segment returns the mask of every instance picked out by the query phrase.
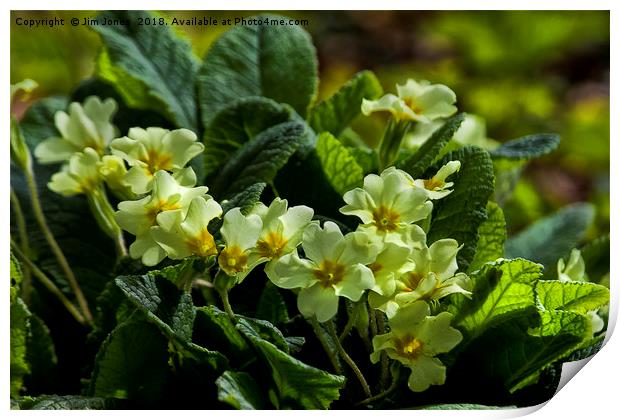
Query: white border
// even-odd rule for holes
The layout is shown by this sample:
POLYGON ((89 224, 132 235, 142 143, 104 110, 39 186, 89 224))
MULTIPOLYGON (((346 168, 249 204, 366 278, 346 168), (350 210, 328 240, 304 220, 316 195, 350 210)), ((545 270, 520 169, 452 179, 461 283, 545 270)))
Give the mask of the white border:
MULTIPOLYGON (((9 9, 24 10, 66 9, 71 10, 96 9, 133 9, 156 10, 160 9, 193 10, 204 8, 215 10, 344 10, 352 9, 371 10, 480 10, 484 9, 515 10, 611 10, 611 45, 617 48, 619 23, 617 1, 592 0, 581 2, 556 0, 552 1, 531 0, 479 1, 415 1, 401 1, 387 0, 327 1, 323 0, 305 1, 266 0, 259 3, 246 1, 230 0, 223 2, 212 2, 179 0, 172 3, 160 0, 127 2, 115 0, 84 2, 73 1, 53 2, 38 0, 3 2, 5 24, 2 28, 2 56, 8 61, 10 54, 10 28, 8 24, 9 9)), ((605 346, 588 364, 587 368, 580 372, 561 389, 555 397, 541 407, 517 410, 485 412, 393 411, 381 415, 419 419, 458 418, 468 419, 517 417, 529 413, 532 419, 555 417, 566 419, 598 418, 603 419, 612 418, 612 413, 618 413, 616 383, 620 370, 617 356, 620 352, 620 338, 608 335, 605 346)), ((63 412, 18 412, 9 410, 9 339, 8 292, 3 298, 1 322, 4 338, 0 347, 0 356, 3 378, 0 388, 0 396, 5 404, 3 408, 11 417, 82 418, 87 414, 83 411, 63 412)), ((611 118, 611 156, 614 163, 611 167, 611 230, 612 239, 611 255, 620 255, 617 244, 618 230, 617 215, 620 209, 616 191, 620 176, 617 163, 619 134, 617 119, 611 118)), ((292 413, 280 412, 221 412, 185 411, 179 414, 186 418, 227 418, 233 417, 263 418, 288 418, 292 413)), ((0 168, 4 180, 0 185, 0 196, 9 197, 9 157, 8 148, 9 118, 0 119, 5 147, 0 168)), ((166 418, 171 414, 164 411, 155 412, 135 411, 111 411, 107 412, 88 412, 89 417, 133 417, 166 418)), ((612 258, 611 263, 612 302, 610 318, 610 332, 617 322, 619 296, 618 282, 615 278, 619 270, 617 261, 612 258)), ((618 113, 618 85, 615 81, 618 65, 618 54, 611 48, 611 115, 618 113)), ((5 241, 0 241, 0 255, 6 255, 7 262, 9 251, 9 206, 5 205, 0 209, 4 223, 0 224, 5 241)), ((309 412, 299 411, 293 414, 301 420, 319 415, 330 417, 350 414, 336 411, 326 412, 309 412)), ((5 90, 10 82, 9 65, 1 66, 5 90)), ((0 278, 9 279, 8 263, 0 265, 0 278)), ((356 411, 353 415, 367 418, 378 415, 371 412, 356 411)), ((2 115, 9 116, 8 102, 5 98, 2 102, 2 115)))

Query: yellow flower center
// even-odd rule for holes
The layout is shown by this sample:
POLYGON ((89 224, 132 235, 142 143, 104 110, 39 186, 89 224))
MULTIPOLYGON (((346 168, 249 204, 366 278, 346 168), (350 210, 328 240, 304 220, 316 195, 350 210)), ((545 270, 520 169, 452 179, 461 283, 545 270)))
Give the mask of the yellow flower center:
POLYGON ((396 212, 384 205, 381 205, 375 209, 373 213, 373 218, 376 226, 378 230, 386 232, 394 231, 398 228, 397 224, 400 218, 400 214, 396 212))
POLYGON ((374 274, 378 273, 383 267, 380 263, 376 262, 372 263, 367 266, 373 273, 374 274))
POLYGON ((247 263, 248 257, 238 245, 234 245, 232 246, 228 246, 223 249, 218 258, 218 262, 220 266, 227 274, 232 275, 239 273, 247 269, 247 263))
POLYGON ((414 272, 410 272, 406 274, 405 274, 403 278, 404 282, 406 286, 403 291, 409 292, 415 290, 418 286, 421 281, 424 277, 424 275, 420 273, 414 272))
POLYGON ((445 183, 444 181, 437 179, 433 178, 429 179, 423 181, 425 189, 431 191, 435 190, 435 189, 444 187, 445 183))
POLYGON ((154 225, 158 214, 164 211, 175 210, 180 208, 180 205, 176 202, 171 203, 165 200, 160 200, 154 204, 150 204, 146 215, 151 224, 154 225))
POLYGON ((173 170, 172 156, 168 154, 162 153, 156 150, 150 149, 147 151, 147 155, 144 161, 147 165, 149 172, 152 174, 156 173, 159 170, 173 170))
POLYGON ((411 109, 414 113, 419 114, 420 114, 424 111, 423 110, 419 105, 415 103, 414 98, 410 97, 406 97, 402 99, 407 106, 407 107, 411 109))
POLYGON ((187 245, 192 254, 204 257, 208 257, 217 253, 217 251, 213 236, 210 233, 207 228, 203 228, 195 237, 191 238, 186 241, 186 245, 187 245))
POLYGON ((288 241, 283 237, 281 233, 270 231, 266 235, 257 241, 256 248, 260 256, 272 259, 274 258, 278 258, 282 255, 284 247, 287 245, 288 241))
POLYGON ((322 287, 327 288, 332 286, 338 283, 343 280, 344 275, 346 268, 344 265, 329 260, 325 260, 318 266, 320 267, 313 272, 319 283, 322 287))
POLYGON ((400 356, 413 360, 417 359, 422 353, 424 347, 424 343, 418 339, 414 337, 408 335, 403 337, 394 339, 396 351, 400 356))

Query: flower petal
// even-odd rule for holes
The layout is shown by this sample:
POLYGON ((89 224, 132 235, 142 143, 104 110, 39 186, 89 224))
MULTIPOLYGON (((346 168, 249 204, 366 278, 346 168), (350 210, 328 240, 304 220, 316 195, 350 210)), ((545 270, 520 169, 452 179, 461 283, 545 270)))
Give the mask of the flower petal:
POLYGON ((299 311, 306 317, 310 317, 315 316, 319 322, 326 322, 336 315, 338 308, 338 299, 332 287, 324 287, 318 284, 316 284, 310 287, 300 290, 297 301, 299 311))
POLYGON ((408 380, 408 385, 411 390, 415 392, 421 392, 426 390, 432 385, 441 385, 445 383, 446 375, 446 369, 439 359, 423 356, 421 356, 408 366, 411 368, 411 374, 408 380))

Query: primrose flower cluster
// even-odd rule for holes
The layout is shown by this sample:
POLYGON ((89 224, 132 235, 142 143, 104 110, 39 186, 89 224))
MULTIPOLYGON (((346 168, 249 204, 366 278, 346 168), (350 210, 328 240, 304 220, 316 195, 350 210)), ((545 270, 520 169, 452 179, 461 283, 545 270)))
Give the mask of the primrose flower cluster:
MULTIPOLYGON (((445 368, 436 356, 453 348, 463 339, 459 331, 450 326, 452 315, 447 312, 431 315, 431 303, 455 293, 469 295, 468 276, 458 272, 456 256, 461 246, 453 239, 442 239, 427 245, 426 233, 420 225, 428 224, 434 201, 450 195, 453 184, 447 179, 460 169, 460 161, 449 161, 429 179, 413 179, 408 173, 391 166, 379 173, 366 175, 362 186, 346 192, 341 214, 357 217, 360 222, 354 231, 343 233, 338 224, 328 221, 321 225, 314 219, 314 210, 304 205, 289 207, 286 199, 275 198, 268 206, 259 202, 247 213, 236 207, 224 213, 222 206, 208 194, 208 186, 196 186, 196 175, 188 163, 205 149, 194 133, 187 129, 133 128, 122 138, 111 121, 116 111, 115 101, 89 97, 83 104, 71 103, 68 113, 57 112, 56 125, 61 136, 43 141, 34 152, 41 163, 65 163, 48 184, 50 189, 66 196, 85 194, 89 197, 101 197, 104 185, 121 200, 107 222, 135 236, 128 255, 148 266, 155 266, 167 257, 176 261, 192 256, 218 262, 218 275, 232 279, 232 286, 241 283, 253 269, 264 263, 264 271, 273 285, 296 292, 298 309, 304 317, 327 323, 337 315, 340 297, 369 307, 387 318, 389 328, 374 336, 371 360, 376 363, 384 354, 410 368, 409 388, 421 392, 431 385, 445 383, 445 368), (211 222, 223 217, 219 238, 211 222)), ((382 98, 377 103, 363 102, 363 113, 404 108, 394 115, 424 121, 453 113, 453 95, 440 86, 410 81, 399 89, 399 97, 382 98), (381 105, 389 100, 392 108, 381 105)))

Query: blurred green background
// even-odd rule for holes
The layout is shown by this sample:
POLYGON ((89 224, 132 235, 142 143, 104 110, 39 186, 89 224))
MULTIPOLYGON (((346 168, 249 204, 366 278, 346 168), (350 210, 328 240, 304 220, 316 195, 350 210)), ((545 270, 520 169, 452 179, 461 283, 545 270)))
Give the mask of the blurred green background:
MULTIPOLYGON (((505 208, 509 229, 515 231, 558 208, 573 202, 588 201, 597 206, 596 223, 588 234, 590 238, 609 231, 609 146, 610 142, 609 75, 609 13, 581 11, 483 11, 469 12, 437 11, 391 11, 369 12, 328 11, 324 12, 277 12, 288 16, 309 20, 306 28, 312 36, 318 52, 321 78, 320 97, 329 96, 354 73, 363 69, 373 69, 387 91, 394 92, 396 83, 404 83, 407 78, 425 79, 450 86, 457 93, 459 109, 482 116, 486 121, 488 137, 502 142, 528 134, 542 132, 557 132, 563 137, 560 148, 550 156, 530 163, 505 208)), ((30 29, 15 24, 15 17, 59 17, 68 20, 75 17, 95 16, 96 12, 59 11, 55 12, 11 12, 11 84, 26 78, 36 79, 40 86, 33 98, 57 94, 67 94, 83 79, 92 74, 99 45, 99 37, 85 26, 30 29)), ((191 39, 196 56, 202 57, 217 35, 230 27, 186 27, 179 29, 181 34, 191 39)), ((166 12, 160 13, 168 17, 212 16, 216 18, 250 16, 259 12, 166 12)), ((360 127, 369 138, 380 136, 381 120, 366 119, 360 127)), ((14 110, 18 113, 29 105, 21 102, 14 110)))

